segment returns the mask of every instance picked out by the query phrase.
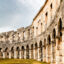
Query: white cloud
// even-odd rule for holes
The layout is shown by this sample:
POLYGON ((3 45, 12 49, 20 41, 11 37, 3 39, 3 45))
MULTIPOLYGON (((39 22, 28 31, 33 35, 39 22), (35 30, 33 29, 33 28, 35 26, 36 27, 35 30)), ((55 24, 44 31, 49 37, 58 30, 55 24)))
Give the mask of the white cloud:
MULTIPOLYGON (((6 31, 13 30, 13 29, 16 30, 18 28, 18 25, 19 27, 21 26, 25 26, 25 25, 27 26, 26 24, 30 24, 30 22, 32 22, 32 19, 33 19, 34 15, 38 12, 39 9, 40 9, 40 7, 44 4, 45 0, 16 0, 18 4, 21 4, 20 7, 17 8, 22 8, 17 11, 17 13, 14 14, 11 14, 11 15, 10 17, 9 20, 5 20, 10 22, 10 25, 7 25, 6 27, 2 27, 2 28, 0 28, 0 32, 6 32, 6 31), (19 10, 22 12, 19 12, 19 10), (27 8, 25 9, 25 8, 27 8), (19 26, 19 25, 21 25, 19 26), (23 6, 24 6, 24 7, 23 6), (19 12, 19 13, 18 12, 19 12), (23 25, 22 25, 23 24, 23 25)), ((13 12, 13 11, 12 12, 13 12)), ((9 23, 8 24, 9 24, 9 23)))
POLYGON ((29 6, 35 9, 35 10, 40 8, 40 6, 42 6, 44 4, 45 0, 16 0, 22 4, 26 5, 24 6, 29 6))
POLYGON ((4 27, 0 28, 0 34, 2 32, 6 32, 11 30, 15 28, 8 26, 10 27, 6 26, 8 27, 4 27))

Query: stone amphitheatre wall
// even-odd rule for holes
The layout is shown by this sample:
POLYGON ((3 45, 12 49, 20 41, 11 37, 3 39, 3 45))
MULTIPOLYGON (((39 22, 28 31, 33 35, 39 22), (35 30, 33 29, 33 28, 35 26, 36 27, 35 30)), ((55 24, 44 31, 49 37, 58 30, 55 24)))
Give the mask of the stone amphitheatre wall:
POLYGON ((34 59, 36 60, 45 62, 53 64, 64 64, 64 0, 46 0, 45 4, 44 5, 37 14, 33 20, 32 24, 29 26, 25 28, 23 27, 16 30, 18 31, 13 31, 5 32, 0 34, 0 58, 7 58, 11 59, 12 58, 17 59, 15 58, 24 59, 34 59))

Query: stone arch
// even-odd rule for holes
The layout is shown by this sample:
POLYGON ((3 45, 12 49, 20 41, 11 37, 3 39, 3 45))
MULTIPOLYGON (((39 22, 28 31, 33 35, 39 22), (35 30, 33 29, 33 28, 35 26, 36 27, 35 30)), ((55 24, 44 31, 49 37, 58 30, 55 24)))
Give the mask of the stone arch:
POLYGON ((39 50, 40 55, 41 62, 43 58, 42 56, 43 54, 42 50, 43 52, 42 48, 43 50, 42 46, 43 47, 42 43, 41 39, 39 44, 40 52, 39 50))
POLYGON ((36 41, 35 46, 35 59, 38 59, 38 51, 37 53, 38 46, 36 41))
POLYGON ((14 47, 12 47, 11 50, 11 58, 14 58, 14 47))
POLYGON ((19 46, 17 46, 16 49, 17 58, 19 58, 20 52, 19 54, 20 50, 19 46))
POLYGON ((9 58, 9 50, 7 46, 4 51, 5 53, 5 58, 9 58))
POLYGON ((22 45, 21 50, 22 59, 24 59, 24 45, 23 47, 22 45))
POLYGON ((29 45, 27 45, 26 48, 26 58, 29 59, 29 45))
POLYGON ((33 59, 33 44, 31 44, 31 59, 33 59))

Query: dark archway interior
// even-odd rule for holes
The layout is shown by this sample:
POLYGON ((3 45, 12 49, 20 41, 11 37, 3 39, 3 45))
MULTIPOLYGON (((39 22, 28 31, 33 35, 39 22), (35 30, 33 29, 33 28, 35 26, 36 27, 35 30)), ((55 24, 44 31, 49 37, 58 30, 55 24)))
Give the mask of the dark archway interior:
POLYGON ((12 52, 11 57, 12 58, 14 58, 14 47, 11 48, 11 54, 12 52))
POLYGON ((35 49, 37 49, 37 42, 35 45, 35 49))
POLYGON ((44 46, 46 49, 46 39, 44 39, 44 46))
POLYGON ((60 17, 58 27, 58 31, 61 37, 62 35, 62 21, 60 17))
POLYGON ((5 56, 7 59, 9 55, 8 48, 7 46, 5 49, 5 56))
POLYGON ((16 48, 17 54, 17 58, 19 58, 19 51, 20 51, 19 47, 16 48))
POLYGON ((40 41, 40 53, 39 51, 41 60, 42 62, 42 54, 43 56, 42 49, 42 41, 40 41))
POLYGON ((33 43, 31 46, 31 59, 33 59, 33 43))
POLYGON ((53 29, 53 39, 57 38, 56 37, 56 31, 57 30, 53 29))
POLYGON ((53 35, 54 43, 56 43, 56 31, 57 30, 53 29, 53 35))
POLYGON ((27 59, 29 59, 29 46, 27 44, 26 49, 27 59))
POLYGON ((24 59, 24 46, 21 47, 22 51, 21 56, 22 54, 22 59, 24 59))
POLYGON ((48 39, 48 43, 51 44, 51 39, 49 34, 48 39))
POLYGON ((0 48, 0 53, 2 49, 3 48, 0 48))
POLYGON ((37 51, 38 47, 36 42, 35 44, 35 56, 37 60, 38 56, 38 55, 37 51))

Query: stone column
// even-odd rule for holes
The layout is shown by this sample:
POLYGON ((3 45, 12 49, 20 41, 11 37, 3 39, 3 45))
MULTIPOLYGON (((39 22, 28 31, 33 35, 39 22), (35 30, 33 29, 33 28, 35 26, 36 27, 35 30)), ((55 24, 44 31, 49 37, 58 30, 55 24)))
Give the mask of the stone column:
POLYGON ((21 56, 21 49, 19 52, 19 59, 23 58, 21 56))
POLYGON ((3 59, 5 59, 5 52, 3 52, 3 59))
POLYGON ((53 38, 53 34, 51 32, 51 64, 53 64, 53 43, 54 39, 53 38))
POLYGON ((16 47, 14 47, 14 59, 16 59, 17 58, 16 47))
POLYGON ((35 43, 33 46, 33 56, 35 60, 35 43))
POLYGON ((23 58, 22 57, 21 52, 21 46, 20 48, 19 55, 19 59, 23 58))
POLYGON ((47 37, 46 40, 46 61, 48 64, 48 46, 47 37))
POLYGON ((43 63, 45 61, 44 58, 44 41, 43 44, 43 63))
POLYGON ((31 45, 29 45, 29 59, 31 59, 31 45))
POLYGON ((46 44, 46 61, 48 64, 48 44, 46 44))
POLYGON ((9 59, 11 59, 11 51, 9 51, 9 59))
POLYGON ((58 47, 59 37, 58 30, 58 26, 56 26, 56 64, 59 64, 59 51, 58 49, 59 45, 58 47))
POLYGON ((40 61, 40 52, 39 41, 38 43, 38 51, 37 49, 38 55, 38 61, 40 61))
POLYGON ((55 55, 54 57, 55 52, 53 51, 55 51, 54 47, 55 43, 52 35, 51 36, 51 64, 55 64, 55 57, 54 59, 55 55))
POLYGON ((46 62, 46 49, 45 51, 46 48, 43 40, 43 62, 46 62))
POLYGON ((56 64, 59 64, 59 52, 58 48, 60 47, 58 45, 59 39, 58 35, 56 38, 56 64))
POLYGON ((26 45, 24 48, 24 59, 26 59, 26 45))

